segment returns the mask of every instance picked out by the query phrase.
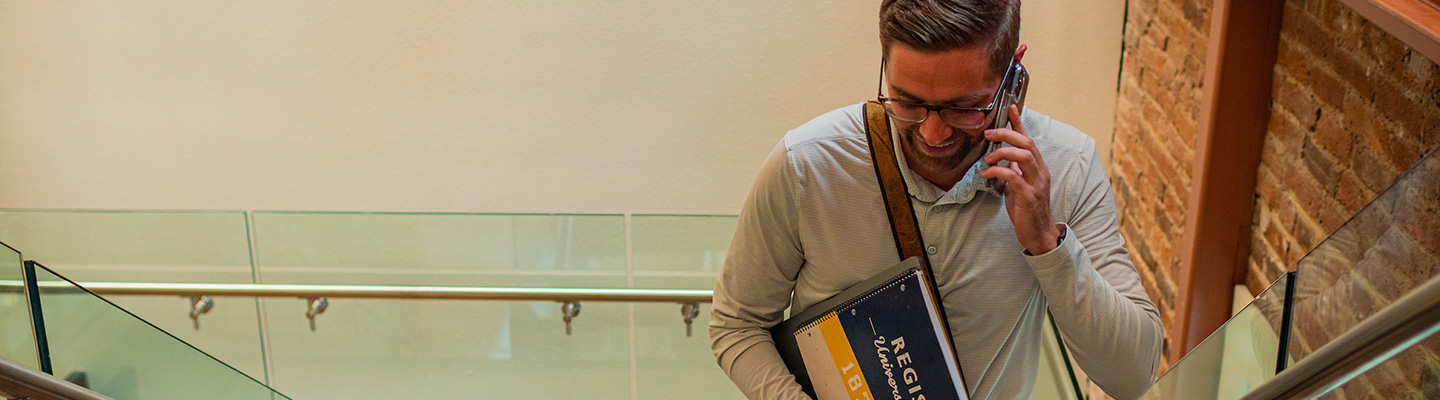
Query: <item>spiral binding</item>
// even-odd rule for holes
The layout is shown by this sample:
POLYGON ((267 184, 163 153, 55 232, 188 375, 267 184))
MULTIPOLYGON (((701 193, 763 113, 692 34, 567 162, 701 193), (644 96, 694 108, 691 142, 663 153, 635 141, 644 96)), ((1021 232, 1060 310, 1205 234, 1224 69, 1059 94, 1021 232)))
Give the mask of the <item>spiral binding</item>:
POLYGON ((799 336, 802 332, 807 331, 815 326, 832 318, 836 318, 840 312, 848 310, 853 306, 895 286, 906 279, 923 273, 923 271, 916 269, 910 269, 903 273, 898 275, 875 289, 870 291, 864 295, 857 297, 838 306, 832 310, 811 321, 802 324, 799 328, 794 331, 794 335, 799 336))

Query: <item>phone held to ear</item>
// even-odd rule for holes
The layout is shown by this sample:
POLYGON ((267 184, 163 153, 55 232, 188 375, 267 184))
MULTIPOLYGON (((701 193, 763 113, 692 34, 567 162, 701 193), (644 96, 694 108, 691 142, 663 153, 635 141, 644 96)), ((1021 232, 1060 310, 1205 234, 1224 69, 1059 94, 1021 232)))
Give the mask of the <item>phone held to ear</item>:
MULTIPOLYGON (((1013 61, 1008 67, 1000 88, 996 108, 991 112, 995 114, 994 122, 989 129, 1010 128, 1008 108, 1013 104, 1023 109, 1029 78, 1028 73, 1023 65, 1013 61)), ((1001 142, 990 142, 985 154, 988 155, 1006 144, 1001 142)), ((1008 167, 1009 160, 1001 160, 996 165, 1008 167)))

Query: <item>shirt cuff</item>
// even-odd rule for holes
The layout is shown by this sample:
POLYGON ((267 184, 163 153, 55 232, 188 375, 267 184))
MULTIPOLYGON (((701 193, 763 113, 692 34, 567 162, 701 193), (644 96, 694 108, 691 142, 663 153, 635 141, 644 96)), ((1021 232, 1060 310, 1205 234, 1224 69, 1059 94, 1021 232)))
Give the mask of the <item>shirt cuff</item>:
POLYGON ((1084 250, 1067 224, 1058 223, 1064 238, 1058 246, 1048 252, 1037 255, 1024 254, 1024 259, 1033 269, 1040 270, 1049 269, 1064 265, 1077 265, 1078 260, 1084 256, 1084 250))

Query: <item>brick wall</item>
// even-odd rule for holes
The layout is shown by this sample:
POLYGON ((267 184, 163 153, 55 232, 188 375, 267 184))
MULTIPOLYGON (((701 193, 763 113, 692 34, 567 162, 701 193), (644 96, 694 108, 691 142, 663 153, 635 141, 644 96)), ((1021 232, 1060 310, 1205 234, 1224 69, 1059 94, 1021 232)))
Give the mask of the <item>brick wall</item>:
POLYGON ((1437 127, 1440 123, 1440 72, 1435 63, 1408 47, 1336 0, 1289 0, 1285 8, 1273 88, 1272 111, 1258 176, 1256 207, 1247 285, 1256 294, 1284 271, 1293 269, 1299 259, 1344 223, 1437 144, 1437 127))
MULTIPOLYGON (((1210 0, 1130 0, 1124 36, 1124 48, 1110 174, 1115 191, 1121 229, 1147 292, 1159 308, 1166 335, 1163 354, 1168 354, 1173 328, 1179 260, 1179 248, 1173 246, 1182 236, 1194 151, 1194 143, 1207 46, 1210 0)), ((1167 370, 1171 360, 1162 360, 1161 371, 1167 370)))
MULTIPOLYGON (((1273 81, 1272 112, 1258 176, 1247 285, 1256 295, 1337 229, 1440 141, 1440 68, 1336 0, 1287 0, 1273 81)), ((1160 308, 1166 332, 1166 355, 1173 335, 1179 249, 1189 188, 1195 135, 1207 46, 1210 0, 1130 0, 1127 18, 1111 172, 1120 214, 1120 224, 1147 291, 1160 308)), ((1162 360, 1162 372, 1174 360, 1162 360)))
MULTIPOLYGON (((1290 356, 1300 359, 1433 276, 1440 267, 1440 188, 1440 161, 1433 157, 1417 167, 1416 163, 1440 142, 1440 67, 1336 0, 1287 0, 1273 79, 1271 115, 1259 170, 1246 285, 1256 294, 1284 271, 1301 268, 1290 356), (1404 181, 1391 185, 1413 165, 1416 169, 1404 181)), ((1324 398, 1435 398, 1440 395, 1440 339, 1432 339, 1367 372, 1324 398)))

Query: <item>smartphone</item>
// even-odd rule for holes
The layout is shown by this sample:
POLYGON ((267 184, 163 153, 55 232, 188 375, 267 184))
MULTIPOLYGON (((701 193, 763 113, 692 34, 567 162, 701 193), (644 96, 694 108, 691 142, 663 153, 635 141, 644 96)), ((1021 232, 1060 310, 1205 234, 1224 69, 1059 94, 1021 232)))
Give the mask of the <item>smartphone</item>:
MULTIPOLYGON (((1029 79, 1028 73, 1023 65, 1019 63, 1011 63, 1007 68, 999 93, 999 99, 996 105, 994 122, 989 129, 1009 128, 1010 124, 1008 109, 1011 104, 1021 107, 1022 112, 1029 79)), ((1002 147, 1005 143, 996 141, 988 144, 986 155, 1002 147)), ((996 164, 1002 166, 1008 166, 1009 161, 1003 160, 996 164)))

